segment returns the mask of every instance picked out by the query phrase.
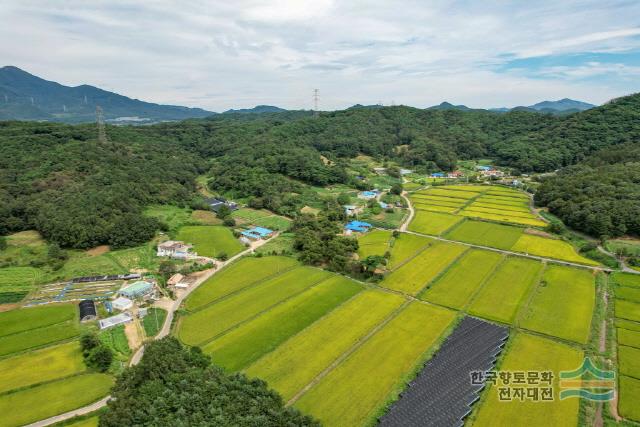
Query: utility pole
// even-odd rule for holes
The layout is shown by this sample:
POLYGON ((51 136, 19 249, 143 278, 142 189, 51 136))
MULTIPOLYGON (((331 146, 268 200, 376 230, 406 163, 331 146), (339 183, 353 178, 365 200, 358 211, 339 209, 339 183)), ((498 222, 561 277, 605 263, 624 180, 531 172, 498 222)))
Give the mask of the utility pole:
POLYGON ((319 97, 319 89, 314 89, 313 97, 314 105, 314 117, 318 117, 319 115, 318 105, 319 97))
POLYGON ((98 133, 98 139, 99 143, 107 143, 107 138, 105 125, 104 120, 103 111, 101 107, 97 105, 96 110, 96 118, 98 133))

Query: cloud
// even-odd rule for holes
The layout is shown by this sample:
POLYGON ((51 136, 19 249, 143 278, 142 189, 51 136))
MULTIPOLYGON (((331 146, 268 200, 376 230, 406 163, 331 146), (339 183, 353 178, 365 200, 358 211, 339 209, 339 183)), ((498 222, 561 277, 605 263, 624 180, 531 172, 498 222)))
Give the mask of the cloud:
POLYGON ((323 109, 343 108, 356 103, 400 103, 424 107, 446 100, 478 107, 526 104, 548 98, 573 97, 596 103, 638 90, 635 80, 640 56, 640 2, 618 1, 549 1, 524 2, 435 0, 367 1, 296 0, 215 2, 201 0, 186 2, 163 0, 144 2, 118 0, 87 3, 83 1, 5 0, 0 11, 0 40, 0 56, 6 64, 16 65, 40 76, 69 85, 86 83, 152 102, 197 106, 217 111, 268 103, 290 108, 311 108, 313 88, 320 88, 323 109), (611 54, 624 54, 611 61, 611 54))

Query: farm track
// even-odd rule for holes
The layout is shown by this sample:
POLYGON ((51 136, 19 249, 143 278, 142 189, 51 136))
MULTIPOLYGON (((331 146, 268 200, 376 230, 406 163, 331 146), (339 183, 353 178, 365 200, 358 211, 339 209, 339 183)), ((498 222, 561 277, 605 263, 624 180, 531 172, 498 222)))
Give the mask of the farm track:
MULTIPOLYGON (((209 270, 206 274, 204 274, 189 288, 183 293, 168 307, 167 314, 164 325, 154 339, 157 340, 163 338, 170 334, 175 312, 178 310, 183 301, 199 286, 219 271, 236 260, 249 253, 273 239, 277 237, 279 233, 276 233, 274 236, 266 240, 254 241, 249 248, 235 255, 224 262, 218 263, 217 268, 209 270)), ((106 406, 112 396, 106 396, 100 400, 89 405, 30 424, 25 427, 43 427, 58 423, 79 416, 88 414, 106 406)), ((144 353, 144 344, 134 354, 129 362, 129 366, 133 366, 139 363, 144 353)))

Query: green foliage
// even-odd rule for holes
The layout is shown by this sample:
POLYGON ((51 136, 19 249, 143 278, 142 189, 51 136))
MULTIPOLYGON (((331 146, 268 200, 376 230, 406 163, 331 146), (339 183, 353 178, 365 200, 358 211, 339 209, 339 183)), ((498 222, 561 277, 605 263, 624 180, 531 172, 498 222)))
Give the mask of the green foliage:
POLYGON ((96 369, 101 372, 106 372, 109 368, 113 360, 113 354, 110 348, 103 343, 95 333, 87 331, 81 336, 80 341, 81 347, 85 362, 88 367, 96 369))
POLYGON ((100 427, 130 425, 250 425, 273 426, 293 425, 300 426, 315 426, 319 424, 309 417, 303 415, 293 408, 285 408, 281 396, 268 389, 265 382, 255 379, 251 380, 241 374, 226 375, 220 368, 210 365, 210 360, 197 348, 186 349, 174 338, 169 337, 148 344, 141 362, 137 365, 126 369, 118 379, 112 393, 113 399, 109 402, 107 411, 101 416, 100 427))

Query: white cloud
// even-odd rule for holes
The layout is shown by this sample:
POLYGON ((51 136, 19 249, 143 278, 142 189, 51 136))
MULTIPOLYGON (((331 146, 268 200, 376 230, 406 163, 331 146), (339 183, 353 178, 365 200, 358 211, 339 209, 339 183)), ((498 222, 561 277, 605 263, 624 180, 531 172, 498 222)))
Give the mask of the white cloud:
POLYGON ((0 11, 0 59, 45 78, 71 85, 88 83, 144 100, 202 107, 217 111, 266 103, 292 108, 311 108, 311 89, 320 88, 322 108, 343 108, 355 103, 401 103, 425 107, 445 100, 477 107, 526 104, 548 98, 573 97, 597 103, 638 89, 630 75, 637 75, 637 66, 622 63, 572 64, 539 68, 539 78, 531 78, 531 72, 501 71, 500 66, 513 59, 553 55, 571 55, 588 52, 640 52, 640 28, 636 19, 640 14, 640 2, 614 1, 541 1, 510 4, 500 1, 407 0, 394 2, 381 1, 280 0, 274 1, 238 0, 234 2, 124 1, 83 1, 5 0, 0 11))

